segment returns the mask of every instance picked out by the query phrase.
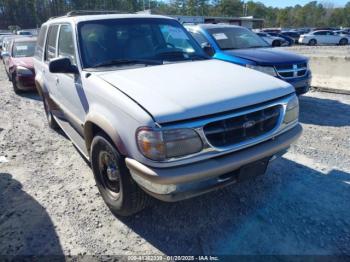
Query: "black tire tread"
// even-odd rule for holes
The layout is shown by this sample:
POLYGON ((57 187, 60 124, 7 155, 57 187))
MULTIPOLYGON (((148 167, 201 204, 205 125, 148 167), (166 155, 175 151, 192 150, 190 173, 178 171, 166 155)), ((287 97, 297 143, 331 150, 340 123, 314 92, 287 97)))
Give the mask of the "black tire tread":
POLYGON ((312 39, 310 40, 309 40, 308 44, 312 46, 317 45, 317 40, 316 39, 312 39), (315 44, 310 44, 313 43, 315 44))
MULTIPOLYGON (((115 151, 117 152, 121 167, 123 179, 123 188, 122 192, 128 191, 128 196, 123 195, 123 199, 122 203, 123 207, 121 209, 117 209, 115 206, 111 205, 104 199, 107 205, 113 214, 123 216, 129 216, 134 214, 140 211, 150 204, 150 197, 142 190, 132 178, 125 163, 124 157, 120 154, 118 150, 110 138, 104 132, 100 132, 95 135, 91 144, 90 159, 91 165, 93 165, 93 148, 97 143, 98 140, 102 138, 104 140, 108 142, 109 146, 112 146, 115 151)), ((99 181, 95 177, 96 183, 99 183, 99 181)))
POLYGON ((344 38, 340 39, 339 44, 340 45, 346 45, 350 42, 347 40, 349 39, 344 38), (344 40, 344 44, 342 43, 344 40))
POLYGON ((22 92, 20 91, 22 90, 18 89, 16 81, 16 75, 13 73, 11 77, 11 80, 10 80, 12 83, 14 92, 17 94, 19 94, 22 92))

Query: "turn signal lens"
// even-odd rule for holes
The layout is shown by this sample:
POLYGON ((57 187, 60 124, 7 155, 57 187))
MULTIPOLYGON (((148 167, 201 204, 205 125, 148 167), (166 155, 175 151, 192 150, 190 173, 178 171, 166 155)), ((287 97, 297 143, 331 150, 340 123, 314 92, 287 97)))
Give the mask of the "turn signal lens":
POLYGON ((287 105, 285 117, 284 119, 284 123, 288 124, 298 119, 299 115, 299 101, 297 97, 298 96, 294 96, 288 103, 287 105))
POLYGON ((137 141, 139 149, 144 156, 153 160, 164 160, 166 156, 165 149, 163 141, 163 136, 162 132, 158 131, 154 131, 146 129, 140 129, 137 135, 137 141))

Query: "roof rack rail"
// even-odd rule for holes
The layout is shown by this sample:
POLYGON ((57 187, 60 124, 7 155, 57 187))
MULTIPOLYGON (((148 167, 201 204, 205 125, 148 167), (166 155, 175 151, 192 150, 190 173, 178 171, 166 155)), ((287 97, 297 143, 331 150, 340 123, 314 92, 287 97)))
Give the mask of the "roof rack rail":
POLYGON ((49 20, 50 20, 61 17, 62 16, 53 16, 48 19, 49 20))
POLYGON ((125 12, 117 10, 74 10, 69 12, 65 15, 68 17, 76 16, 89 15, 96 15, 113 14, 124 14, 129 12, 125 12))

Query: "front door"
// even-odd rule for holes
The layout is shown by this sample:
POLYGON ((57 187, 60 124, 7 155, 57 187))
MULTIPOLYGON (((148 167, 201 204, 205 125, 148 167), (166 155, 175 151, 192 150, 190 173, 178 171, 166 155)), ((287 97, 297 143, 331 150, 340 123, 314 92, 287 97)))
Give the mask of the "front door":
MULTIPOLYGON (((71 125, 78 133, 82 134, 83 125, 88 106, 84 91, 82 87, 80 74, 57 74, 58 78, 58 82, 57 86, 59 94, 59 98, 65 117, 71 125)), ((59 29, 59 32, 57 48, 57 57, 66 57, 70 59, 73 65, 77 65, 77 58, 75 45, 74 41, 72 28, 70 24, 62 24, 59 29)))

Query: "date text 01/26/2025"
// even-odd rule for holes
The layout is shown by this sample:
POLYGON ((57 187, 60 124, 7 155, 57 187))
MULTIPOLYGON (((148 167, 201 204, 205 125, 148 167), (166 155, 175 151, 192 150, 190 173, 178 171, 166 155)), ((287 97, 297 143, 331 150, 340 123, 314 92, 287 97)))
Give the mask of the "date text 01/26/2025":
POLYGON ((174 256, 148 255, 138 255, 134 256, 128 256, 128 261, 218 261, 219 259, 218 257, 214 256, 205 256, 207 255, 199 256, 174 256))

